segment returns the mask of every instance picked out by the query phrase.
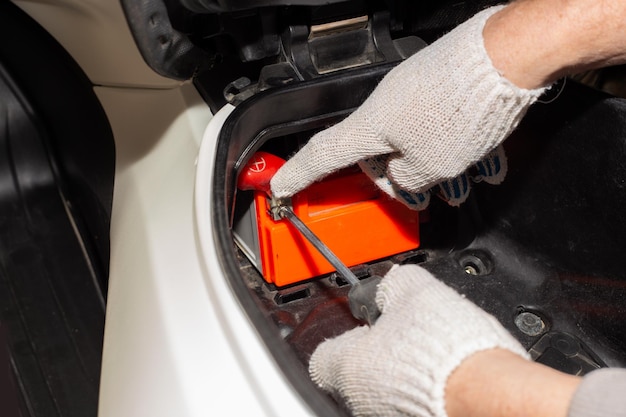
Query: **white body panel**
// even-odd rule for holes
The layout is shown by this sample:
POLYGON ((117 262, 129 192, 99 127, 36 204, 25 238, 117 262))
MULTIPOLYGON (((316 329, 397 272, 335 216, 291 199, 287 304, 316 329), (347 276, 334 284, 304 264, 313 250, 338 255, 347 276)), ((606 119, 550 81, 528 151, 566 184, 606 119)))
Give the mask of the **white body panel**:
POLYGON ((204 137, 201 154, 198 158, 198 125, 209 116, 191 87, 166 91, 148 91, 105 88, 97 90, 113 125, 119 153, 111 234, 112 250, 99 417, 179 416, 184 417, 214 415, 288 416, 311 415, 286 383, 232 294, 220 269, 212 239, 210 217, 211 180, 216 138, 230 108, 224 109, 213 118, 204 137), (193 207, 196 160, 198 172, 196 191, 196 222, 193 207), (196 232, 201 246, 196 245, 196 232))

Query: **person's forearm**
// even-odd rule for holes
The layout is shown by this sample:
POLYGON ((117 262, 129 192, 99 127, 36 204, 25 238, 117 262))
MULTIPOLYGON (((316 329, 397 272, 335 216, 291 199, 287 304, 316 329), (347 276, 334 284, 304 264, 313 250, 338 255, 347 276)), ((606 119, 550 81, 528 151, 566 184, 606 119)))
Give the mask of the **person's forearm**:
POLYGON ((508 351, 496 349, 477 353, 466 360, 453 372, 448 381, 446 392, 446 410, 449 417, 566 417, 572 397, 582 379, 562 373, 543 365, 528 361, 508 351))
POLYGON ((520 87, 530 89, 548 85, 562 76, 586 70, 626 62, 626 2, 606 0, 519 0, 512 3, 489 19, 483 31, 485 46, 494 66, 507 79, 520 87))

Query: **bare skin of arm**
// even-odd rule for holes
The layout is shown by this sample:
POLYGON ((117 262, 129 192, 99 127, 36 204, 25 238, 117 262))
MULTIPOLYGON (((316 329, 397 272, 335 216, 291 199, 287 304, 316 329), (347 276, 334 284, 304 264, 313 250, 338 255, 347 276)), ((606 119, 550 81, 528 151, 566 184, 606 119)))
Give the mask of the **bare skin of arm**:
POLYGON ((493 349, 476 353, 464 361, 451 375, 446 386, 446 411, 450 417, 566 417, 571 400, 582 378, 562 373, 540 364, 528 361, 506 350, 493 349))
POLYGON ((626 62, 626 2, 617 0, 518 0, 494 15, 488 20, 483 32, 486 49, 494 66, 507 79, 522 88, 535 88, 547 85, 563 76, 587 70, 626 62))
MULTIPOLYGON (((545 86, 566 75, 611 65, 626 63, 626 2, 617 0, 518 0, 494 15, 487 21, 483 32, 486 49, 494 66, 505 78, 522 88, 532 89, 545 86)), ((566 417, 571 400, 582 378, 568 375, 539 364, 527 361, 505 350, 493 349, 480 352, 465 360, 450 376, 446 389, 446 409, 449 417, 566 417)))

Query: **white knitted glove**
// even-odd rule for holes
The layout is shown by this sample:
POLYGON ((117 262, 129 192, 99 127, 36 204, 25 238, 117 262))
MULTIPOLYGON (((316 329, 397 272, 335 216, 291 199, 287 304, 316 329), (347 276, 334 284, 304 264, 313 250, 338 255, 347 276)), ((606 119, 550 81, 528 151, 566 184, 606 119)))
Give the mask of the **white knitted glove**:
POLYGON ((271 180, 272 193, 279 198, 290 196, 305 188, 313 182, 339 169, 377 155, 386 155, 386 178, 373 174, 362 164, 361 168, 387 193, 399 199, 398 188, 412 192, 424 192, 442 180, 454 178, 482 158, 506 138, 518 124, 528 108, 545 89, 527 90, 517 87, 501 76, 493 66, 485 50, 482 33, 486 20, 502 6, 497 6, 484 10, 394 68, 382 81, 367 100, 350 116, 336 125, 315 135, 308 144, 284 165, 271 180))
POLYGON ((382 314, 372 327, 358 327, 336 338, 325 341, 316 350, 311 359, 309 369, 311 377, 318 386, 344 400, 355 416, 446 416, 444 396, 447 379, 462 361, 476 352, 496 347, 507 349, 528 359, 528 353, 501 325, 496 319, 435 278, 426 270, 416 265, 405 265, 391 270, 379 285, 376 300, 382 314))

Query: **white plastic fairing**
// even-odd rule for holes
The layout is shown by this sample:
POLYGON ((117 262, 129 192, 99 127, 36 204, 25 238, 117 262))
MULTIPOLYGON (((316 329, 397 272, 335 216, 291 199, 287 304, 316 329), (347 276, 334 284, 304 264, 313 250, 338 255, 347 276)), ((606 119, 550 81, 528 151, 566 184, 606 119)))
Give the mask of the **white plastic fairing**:
MULTIPOLYGON (((198 160, 195 193, 195 215, 202 266, 205 280, 213 305, 223 327, 224 334, 228 339, 236 355, 240 361, 240 365, 248 377, 248 381, 256 392, 259 401, 263 403, 264 413, 268 416, 311 416, 312 412, 285 378, 252 325, 245 315, 227 282, 217 258, 217 250, 212 232, 213 228, 220 225, 212 225, 211 199, 214 194, 212 189, 216 144, 223 123, 234 108, 228 105, 217 113, 205 132, 198 160)), ((252 415, 260 415, 260 409, 252 415)))
POLYGON ((210 118, 208 110, 191 86, 168 90, 97 88, 97 93, 106 110, 115 133, 118 158, 111 232, 111 262, 99 409, 99 417, 204 417, 208 415, 287 416, 312 415, 307 407, 288 385, 234 297, 219 266, 211 231, 211 182, 216 138, 231 107, 226 108, 213 117, 206 131, 199 156, 199 126, 210 118), (196 182, 194 211, 194 177, 196 182))

